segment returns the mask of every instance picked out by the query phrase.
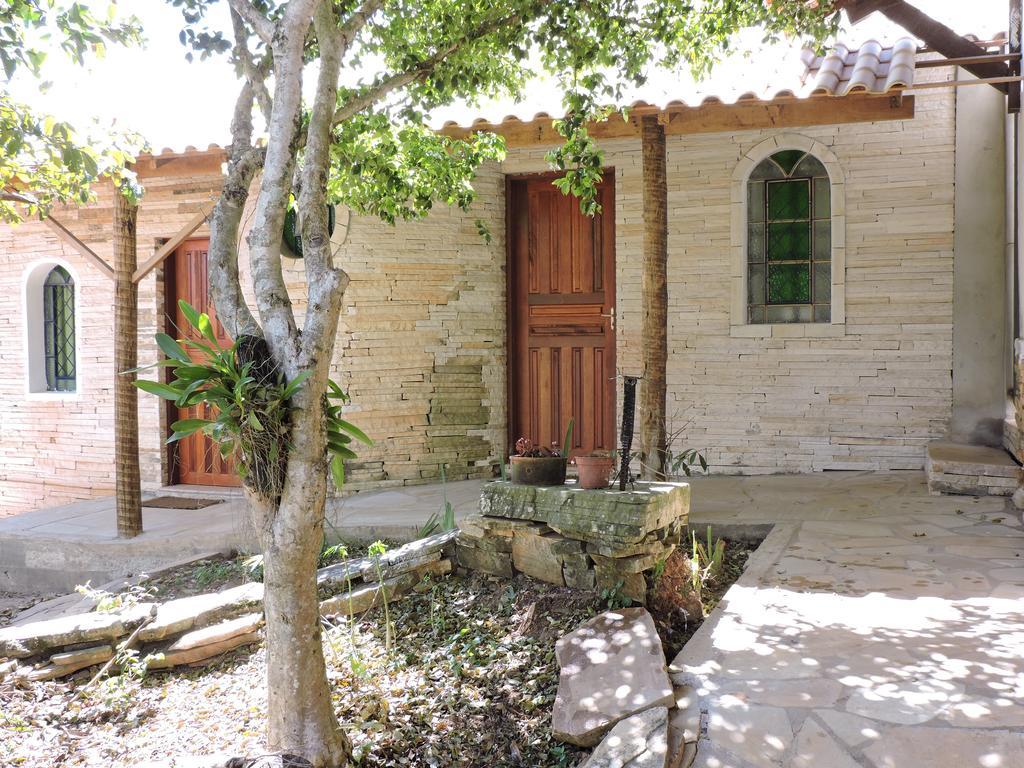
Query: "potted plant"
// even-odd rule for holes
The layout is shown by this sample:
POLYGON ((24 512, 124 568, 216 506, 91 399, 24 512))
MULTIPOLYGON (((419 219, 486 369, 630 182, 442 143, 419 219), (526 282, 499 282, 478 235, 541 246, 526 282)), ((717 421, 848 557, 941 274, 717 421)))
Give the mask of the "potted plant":
POLYGON ((567 459, 574 422, 570 419, 561 450, 556 446, 549 448, 535 446, 529 438, 521 437, 516 441, 514 453, 510 456, 511 470, 511 483, 516 484, 539 485, 547 486, 563 485, 566 477, 567 459))
POLYGON ((610 475, 614 465, 613 455, 607 451, 596 451, 589 454, 576 456, 574 461, 578 470, 579 480, 579 487, 587 489, 597 489, 604 488, 608 485, 610 475))

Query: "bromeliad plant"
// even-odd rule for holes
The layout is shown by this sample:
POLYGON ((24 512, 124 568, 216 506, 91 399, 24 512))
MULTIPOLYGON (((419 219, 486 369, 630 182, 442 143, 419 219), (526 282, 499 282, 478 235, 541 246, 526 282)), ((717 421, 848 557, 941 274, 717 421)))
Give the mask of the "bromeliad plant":
MULTIPOLYGON (((165 333, 156 334, 157 344, 168 358, 146 368, 169 367, 171 374, 169 383, 140 380, 135 385, 142 390, 168 400, 183 409, 202 405, 211 418, 184 418, 173 423, 169 444, 201 431, 217 444, 222 458, 232 458, 243 481, 249 489, 268 499, 279 499, 284 483, 291 423, 291 399, 309 375, 305 373, 288 382, 271 359, 265 341, 259 337, 243 336, 227 347, 220 345, 209 317, 181 299, 179 306, 188 323, 199 332, 201 340, 186 338, 177 341, 165 333)), ((349 396, 331 379, 323 403, 327 434, 327 452, 334 481, 339 489, 344 483, 344 460, 357 458, 352 446, 353 440, 372 446, 372 441, 357 427, 341 418, 342 408, 349 396)))

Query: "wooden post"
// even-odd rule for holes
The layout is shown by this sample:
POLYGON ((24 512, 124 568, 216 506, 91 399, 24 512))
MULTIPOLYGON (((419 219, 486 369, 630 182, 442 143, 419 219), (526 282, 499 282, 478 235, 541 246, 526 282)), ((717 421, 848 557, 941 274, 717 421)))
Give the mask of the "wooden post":
POLYGON ((644 477, 648 479, 664 479, 666 471, 666 378, 667 354, 667 200, 666 144, 664 127, 654 115, 642 117, 641 130, 643 173, 643 219, 644 223, 642 289, 642 355, 643 373, 640 396, 640 446, 644 477))
POLYGON ((128 538, 139 535, 142 531, 141 492, 139 458, 138 406, 135 373, 126 373, 137 366, 138 298, 137 286, 132 277, 137 265, 136 221, 138 207, 115 189, 114 220, 114 260, 115 282, 114 328, 115 462, 117 528, 119 537, 128 538))

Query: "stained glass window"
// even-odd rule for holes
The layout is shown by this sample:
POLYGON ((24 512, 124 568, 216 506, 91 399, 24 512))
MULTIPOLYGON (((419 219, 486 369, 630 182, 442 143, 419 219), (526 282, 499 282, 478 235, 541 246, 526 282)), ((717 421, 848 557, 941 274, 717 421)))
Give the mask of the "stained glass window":
POLYGON ((782 150, 761 162, 751 174, 747 186, 747 212, 748 321, 752 323, 829 322, 831 291, 831 235, 829 178, 823 165, 813 156, 800 150, 782 150))
POLYGON ((47 391, 74 392, 76 387, 75 334, 75 300, 73 279, 64 268, 58 266, 50 271, 43 286, 44 352, 47 391))

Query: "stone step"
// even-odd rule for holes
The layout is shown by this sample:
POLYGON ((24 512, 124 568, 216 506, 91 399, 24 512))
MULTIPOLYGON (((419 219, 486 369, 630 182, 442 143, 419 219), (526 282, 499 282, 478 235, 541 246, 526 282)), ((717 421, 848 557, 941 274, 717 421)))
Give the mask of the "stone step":
POLYGON ((1000 448, 943 442, 935 442, 927 445, 926 470, 929 491, 934 494, 950 494, 980 496, 1011 496, 1023 479, 1022 468, 1010 454, 1000 448))

